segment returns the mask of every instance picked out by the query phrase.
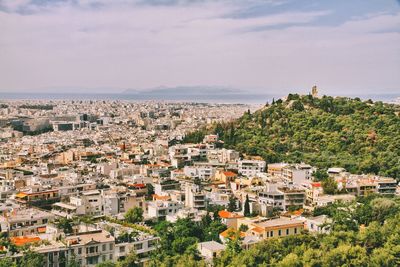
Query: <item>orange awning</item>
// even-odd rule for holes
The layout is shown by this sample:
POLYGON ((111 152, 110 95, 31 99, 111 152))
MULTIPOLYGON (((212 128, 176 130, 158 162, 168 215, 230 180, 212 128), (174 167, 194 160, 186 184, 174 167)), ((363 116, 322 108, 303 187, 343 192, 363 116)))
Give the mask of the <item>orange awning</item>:
POLYGON ((46 231, 46 226, 44 227, 40 227, 36 230, 40 233, 45 233, 46 231))
POLYGON ((22 192, 18 193, 16 195, 17 198, 23 198, 27 196, 27 194, 22 192))

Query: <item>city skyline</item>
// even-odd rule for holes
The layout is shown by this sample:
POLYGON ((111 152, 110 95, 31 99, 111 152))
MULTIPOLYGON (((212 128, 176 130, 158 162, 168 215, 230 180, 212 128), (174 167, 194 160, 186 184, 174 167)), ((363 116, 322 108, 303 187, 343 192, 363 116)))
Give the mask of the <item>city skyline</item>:
POLYGON ((84 93, 120 93, 128 89, 138 89, 185 86, 199 86, 232 88, 259 93, 286 93, 296 91, 308 91, 311 86, 317 83, 326 94, 399 93, 400 44, 400 6, 398 1, 341 1, 333 3, 314 1, 156 1, 96 1, 86 0, 74 1, 0 0, 0 74, 0 92, 84 93))

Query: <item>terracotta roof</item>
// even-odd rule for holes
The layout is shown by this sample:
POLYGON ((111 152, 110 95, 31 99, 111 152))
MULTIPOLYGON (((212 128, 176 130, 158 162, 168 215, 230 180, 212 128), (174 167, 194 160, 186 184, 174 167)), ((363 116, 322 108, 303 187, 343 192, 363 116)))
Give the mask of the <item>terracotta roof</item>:
POLYGON ((244 217, 243 215, 239 215, 235 213, 230 212, 225 210, 222 210, 218 212, 218 215, 222 218, 228 219, 235 218, 240 218, 244 217))
POLYGON ((128 184, 128 186, 133 187, 140 188, 144 188, 147 186, 144 184, 128 184))
POLYGON ((263 233, 264 231, 264 229, 260 227, 257 227, 257 226, 251 229, 251 230, 256 232, 259 233, 263 233))
POLYGON ((230 177, 237 176, 237 174, 233 172, 229 171, 227 171, 223 172, 224 175, 230 177))
POLYGON ((41 240, 40 238, 36 236, 34 237, 20 236, 22 237, 12 237, 10 238, 11 242, 15 244, 17 246, 22 246, 28 243, 30 243, 37 242, 41 240))
POLYGON ((169 200, 170 198, 170 196, 163 196, 156 194, 151 195, 153 196, 153 199, 160 200, 169 200))

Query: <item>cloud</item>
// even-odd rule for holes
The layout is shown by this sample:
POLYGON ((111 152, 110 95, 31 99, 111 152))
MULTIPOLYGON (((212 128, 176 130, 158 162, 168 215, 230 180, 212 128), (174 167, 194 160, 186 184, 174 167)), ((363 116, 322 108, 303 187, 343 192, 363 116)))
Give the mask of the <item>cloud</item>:
MULTIPOLYGON (((354 18, 350 16, 345 22, 338 25, 318 25, 321 19, 335 14, 334 9, 301 11, 290 9, 271 14, 252 16, 234 16, 252 5, 260 5, 261 1, 137 1, 120 0, 108 1, 103 0, 47 1, 0 1, 3 12, 0 11, 0 45, 0 91, 27 90, 40 91, 61 88, 116 88, 143 88, 164 85, 171 86, 204 84, 245 88, 274 89, 278 91, 304 89, 317 82, 328 90, 365 90, 372 91, 378 89, 390 91, 398 90, 400 79, 397 74, 400 68, 399 33, 394 30, 399 28, 400 13, 388 14, 384 12, 376 12, 367 16, 354 18)), ((266 4, 272 6, 280 3, 274 1, 266 4)))

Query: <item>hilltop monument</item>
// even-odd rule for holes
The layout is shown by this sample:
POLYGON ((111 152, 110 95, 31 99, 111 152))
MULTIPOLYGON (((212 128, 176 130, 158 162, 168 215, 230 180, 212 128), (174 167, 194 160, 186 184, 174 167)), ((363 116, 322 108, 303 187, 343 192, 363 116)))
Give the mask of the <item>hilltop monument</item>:
POLYGON ((318 90, 316 85, 315 84, 312 88, 312 89, 311 93, 313 97, 318 97, 318 90))

